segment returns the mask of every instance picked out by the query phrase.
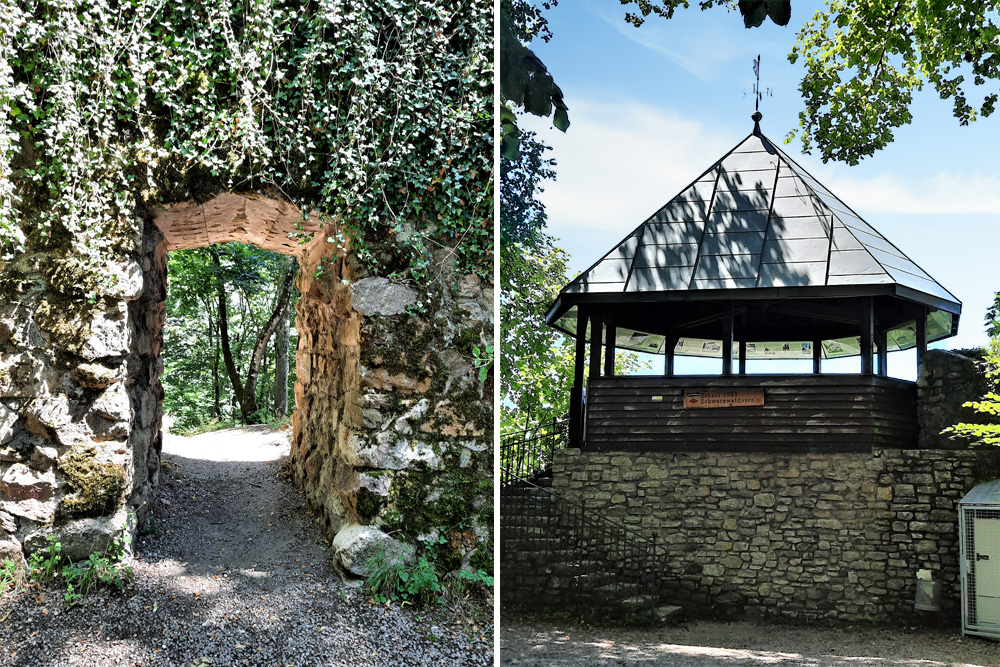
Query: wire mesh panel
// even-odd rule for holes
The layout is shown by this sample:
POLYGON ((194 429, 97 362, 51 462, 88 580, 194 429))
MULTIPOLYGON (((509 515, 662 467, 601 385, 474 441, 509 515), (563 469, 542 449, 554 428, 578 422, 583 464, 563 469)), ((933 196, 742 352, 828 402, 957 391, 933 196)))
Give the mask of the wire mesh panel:
POLYGON ((962 585, 965 615, 963 626, 974 626, 976 622, 975 581, 975 565, 974 560, 969 558, 969 554, 974 554, 975 509, 965 509, 962 514, 962 522, 961 527, 965 533, 961 544, 962 552, 960 556, 965 565, 966 575, 962 585))
POLYGON ((1000 506, 977 506, 963 503, 960 513, 960 555, 964 571, 962 583, 963 634, 968 634, 1000 639, 1000 506))

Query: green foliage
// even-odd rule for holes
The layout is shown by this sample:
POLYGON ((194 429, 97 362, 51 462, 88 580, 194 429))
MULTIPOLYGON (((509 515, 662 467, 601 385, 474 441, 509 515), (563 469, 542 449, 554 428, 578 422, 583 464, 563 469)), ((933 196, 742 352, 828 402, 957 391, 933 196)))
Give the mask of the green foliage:
POLYGON ((131 579, 133 572, 132 567, 122 562, 127 550, 127 533, 122 537, 116 538, 104 553, 92 553, 84 562, 74 563, 63 551, 62 545, 54 535, 47 538, 47 545, 31 555, 28 562, 29 578, 42 584, 60 580, 66 589, 64 599, 69 608, 78 604, 91 592, 104 588, 122 589, 131 579))
POLYGON ((455 577, 456 582, 461 589, 472 591, 490 589, 494 586, 494 577, 487 572, 482 570, 469 571, 465 570, 460 570, 455 577))
POLYGON ((988 309, 985 317, 986 331, 989 336, 995 338, 1000 336, 1000 293, 996 293, 993 304, 988 309))
MULTIPOLYGON (((237 421, 233 420, 219 420, 212 418, 205 421, 197 421, 189 426, 187 421, 178 426, 176 421, 170 430, 171 433, 186 437, 190 437, 204 433, 233 428, 239 425, 237 421)), ((188 413, 187 418, 201 418, 200 414, 195 415, 188 413)), ((166 404, 166 395, 164 401, 166 404)))
POLYGON ((478 371, 478 376, 481 383, 485 384, 489 372, 492 368, 494 363, 494 345, 488 345, 482 350, 477 346, 473 347, 474 362, 473 363, 473 369, 478 371))
MULTIPOLYGON (((786 26, 791 17, 791 0, 729 0, 700 0, 697 5, 703 10, 716 6, 724 6, 730 9, 737 8, 743 17, 745 28, 758 27, 768 18, 777 25, 786 26)), ((689 0, 621 0, 622 5, 634 5, 638 13, 626 12, 625 21, 637 27, 642 25, 648 16, 653 15, 668 19, 672 18, 678 8, 688 8, 692 5, 689 0)))
POLYGON ((910 109, 914 93, 930 83, 942 99, 951 99, 954 115, 962 125, 993 114, 997 100, 996 81, 1000 76, 1000 59, 995 54, 1000 28, 996 22, 998 3, 994 1, 977 3, 929 3, 913 0, 888 3, 860 3, 832 0, 799 30, 797 43, 788 58, 793 63, 801 59, 807 71, 800 87, 806 107, 800 114, 801 137, 807 152, 815 141, 823 160, 835 159, 852 165, 892 142, 893 130, 912 121, 910 109), (978 101, 969 101, 970 89, 988 85, 978 101))
MULTIPOLYGON (((566 253, 558 248, 551 237, 540 233, 535 249, 519 244, 501 245, 501 393, 503 397, 501 418, 503 431, 520 430, 534 424, 564 417, 568 411, 569 392, 572 384, 575 352, 573 342, 545 324, 543 316, 567 281, 566 253)), ((618 349, 615 359, 616 374, 624 375, 634 373, 649 365, 633 353, 618 349)))
POLYGON ((25 576, 24 569, 17 561, 10 559, 5 559, 0 562, 0 596, 9 591, 15 591, 19 590, 24 581, 25 576))
POLYGON ((385 603, 389 601, 425 607, 446 602, 446 593, 457 595, 478 595, 485 599, 485 592, 493 586, 493 578, 488 572, 481 570, 470 571, 458 570, 451 575, 442 576, 443 565, 438 549, 447 542, 442 527, 438 539, 423 543, 422 552, 411 564, 401 557, 392 562, 388 561, 383 550, 377 549, 367 561, 366 565, 371 573, 365 581, 364 587, 376 602, 385 603))
POLYGON ((518 242, 530 247, 534 245, 546 223, 544 206, 537 197, 544 191, 543 181, 555 179, 554 162, 544 157, 547 146, 536 140, 534 133, 522 133, 520 137, 520 149, 517 158, 501 161, 500 196, 500 246, 518 242))
POLYGON ((413 565, 408 565, 402 557, 390 563, 382 550, 377 550, 368 560, 366 564, 371 573, 365 583, 365 587, 376 602, 383 603, 390 601, 426 606, 435 603, 442 602, 440 577, 434 564, 426 555, 421 555, 413 565))
MULTIPOLYGON (((500 108, 501 154, 506 160, 517 160, 520 151, 521 135, 513 109, 522 108, 525 112, 544 117, 553 114, 553 126, 564 132, 569 128, 568 108, 563 100, 562 93, 543 63, 526 45, 538 36, 547 42, 551 35, 539 7, 524 0, 501 0, 500 40, 499 44, 500 66, 499 83, 502 103, 500 108)), ((549 9, 558 3, 554 0, 540 3, 542 8, 549 9)))
POLYGON ((985 372, 988 392, 978 401, 965 402, 962 407, 971 407, 979 413, 993 417, 993 423, 978 424, 960 423, 942 431, 962 437, 972 439, 972 444, 1000 445, 1000 425, 998 417, 1000 417, 1000 293, 997 293, 993 304, 988 308, 985 318, 987 332, 990 336, 990 343, 984 351, 985 372))
POLYGON ((389 240, 403 250, 393 258, 400 272, 425 263, 432 248, 457 244, 461 268, 489 277, 492 272, 492 108, 493 15, 487 0, 451 4, 403 0, 386 3, 227 1, 212 2, 141 0, 13 0, 0 7, 0 234, 7 255, 28 245, 68 242, 76 254, 94 262, 123 243, 137 211, 161 202, 209 196, 221 189, 275 189, 301 208, 345 226, 362 261, 370 267, 383 262, 378 249, 389 240), (396 236, 394 231, 404 222, 414 227, 414 234, 396 236))
MULTIPOLYGON (((1000 379, 1000 336, 994 334, 985 353, 986 373, 987 384, 990 390, 979 400, 964 403, 962 407, 970 407, 978 412, 995 418, 1000 417, 1000 393, 998 393, 998 379, 1000 379)), ((972 444, 1000 445, 1000 423, 987 423, 981 424, 959 423, 945 430, 944 433, 951 433, 961 437, 972 439, 972 444)))
MULTIPOLYGON (((164 332, 164 411, 175 419, 172 429, 176 434, 189 435, 231 427, 242 421, 242 416, 222 360, 217 285, 221 282, 228 297, 228 325, 235 363, 245 376, 257 335, 273 309, 280 276, 285 269, 286 257, 280 254, 237 243, 171 252, 168 256, 169 283, 164 332), (221 258, 218 267, 212 260, 212 251, 221 258), (216 403, 216 385, 220 393, 216 403)), ((275 355, 273 340, 264 359, 260 380, 256 388, 258 411, 251 416, 253 424, 274 421, 273 403, 269 398, 273 392, 275 355)), ((295 366, 289 359, 288 396, 294 398, 295 366)), ((289 311, 294 326, 294 307, 298 293, 293 291, 289 311)), ((295 348, 294 340, 289 347, 291 356, 295 348)))

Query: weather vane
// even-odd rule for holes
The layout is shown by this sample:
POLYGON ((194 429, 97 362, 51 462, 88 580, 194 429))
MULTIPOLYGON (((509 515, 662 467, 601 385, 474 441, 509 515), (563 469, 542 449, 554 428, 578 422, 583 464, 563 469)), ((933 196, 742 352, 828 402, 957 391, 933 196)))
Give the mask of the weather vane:
POLYGON ((753 61, 753 69, 756 80, 753 89, 753 93, 755 100, 755 111, 759 112, 759 102, 765 95, 769 97, 773 96, 773 88, 760 89, 760 82, 759 72, 760 66, 760 54, 753 61))

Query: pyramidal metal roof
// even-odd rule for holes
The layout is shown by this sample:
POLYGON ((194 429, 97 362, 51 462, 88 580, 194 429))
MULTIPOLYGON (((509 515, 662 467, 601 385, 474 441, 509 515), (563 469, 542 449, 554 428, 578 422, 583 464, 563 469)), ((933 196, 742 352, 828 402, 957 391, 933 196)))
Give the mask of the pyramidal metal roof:
MULTIPOLYGON (((956 334, 961 302, 759 131, 759 115, 755 114, 755 131, 634 230, 603 257, 563 288, 546 316, 547 323, 575 337, 577 305, 588 304, 656 303, 693 300, 820 299, 886 295, 929 307, 928 340, 937 340, 956 334)), ((638 343, 619 340, 619 346, 631 349, 662 352, 663 337, 634 329, 644 339, 638 343)), ((907 349, 915 344, 913 325, 890 331, 891 349, 907 349)), ((632 335, 632 330, 619 328, 619 336, 632 335)), ((825 351, 830 357, 839 354, 836 348, 825 351)))
POLYGON ((638 292, 749 288, 897 284, 931 297, 931 305, 954 312, 948 305, 960 306, 959 300, 782 151, 757 130, 639 226, 615 248, 564 288, 563 293, 638 292))

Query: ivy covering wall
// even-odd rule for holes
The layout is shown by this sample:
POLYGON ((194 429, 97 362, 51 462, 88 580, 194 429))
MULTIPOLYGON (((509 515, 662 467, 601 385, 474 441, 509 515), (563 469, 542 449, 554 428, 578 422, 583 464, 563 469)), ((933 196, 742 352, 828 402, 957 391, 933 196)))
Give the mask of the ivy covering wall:
POLYGON ((222 189, 268 191, 321 218, 338 219, 347 231, 361 260, 384 274, 422 280, 433 249, 456 245, 460 271, 492 276, 492 2, 436 2, 416 0, 285 2, 262 0, 197 2, 189 0, 0 0, 0 245, 5 258, 23 250, 68 243, 85 264, 113 250, 122 229, 144 207, 192 198, 205 199, 222 189))

